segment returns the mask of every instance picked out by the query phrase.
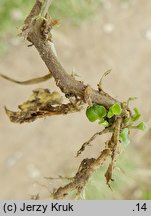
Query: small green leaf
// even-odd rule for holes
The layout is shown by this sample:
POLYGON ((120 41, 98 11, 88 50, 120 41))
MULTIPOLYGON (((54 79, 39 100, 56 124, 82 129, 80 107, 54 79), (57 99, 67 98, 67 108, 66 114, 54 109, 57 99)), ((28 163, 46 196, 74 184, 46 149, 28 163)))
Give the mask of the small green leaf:
POLYGON ((141 116, 140 112, 139 112, 138 108, 134 108, 134 113, 131 118, 133 122, 134 121, 137 121, 141 116))
POLYGON ((120 115, 122 111, 121 105, 117 103, 116 103, 112 105, 109 109, 107 116, 109 118, 111 118, 115 115, 120 115))
POLYGON ((92 106, 87 108, 86 113, 86 115, 89 120, 89 121, 93 122, 97 120, 97 119, 101 119, 106 116, 106 108, 103 106, 96 104, 95 104, 92 106))
POLYGON ((114 114, 110 108, 107 115, 108 118, 112 118, 114 115, 114 114))
POLYGON ((146 126, 144 122, 139 123, 136 127, 137 127, 137 129, 144 131, 146 128, 146 126))
POLYGON ((97 114, 99 118, 102 118, 106 116, 106 108, 103 106, 99 105, 95 104, 97 105, 93 105, 93 108, 94 110, 97 114))
POLYGON ((121 143, 127 146, 130 142, 129 137, 129 132, 128 128, 124 128, 121 132, 120 135, 120 139, 121 143))
POLYGON ((93 107, 94 106, 87 108, 86 113, 86 115, 90 122, 93 122, 97 120, 98 118, 98 116, 93 107))
POLYGON ((111 108, 112 112, 116 115, 120 115, 122 111, 121 105, 117 103, 115 103, 115 104, 111 106, 111 108))
POLYGON ((105 127, 108 127, 109 125, 108 121, 107 121, 103 119, 99 121, 99 124, 105 127))

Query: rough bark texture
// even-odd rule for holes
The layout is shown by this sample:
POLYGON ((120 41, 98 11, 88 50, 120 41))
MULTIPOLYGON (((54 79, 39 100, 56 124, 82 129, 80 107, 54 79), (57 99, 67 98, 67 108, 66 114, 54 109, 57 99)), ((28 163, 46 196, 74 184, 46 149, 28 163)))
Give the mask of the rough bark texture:
MULTIPOLYGON (((45 63, 48 69, 54 78, 58 87, 60 88, 62 92, 68 95, 79 97, 86 103, 94 103, 101 104, 107 107, 111 106, 112 105, 117 101, 109 95, 102 90, 100 91, 94 90, 89 85, 87 90, 87 85, 84 85, 82 81, 78 81, 73 77, 67 73, 58 60, 54 54, 50 46, 49 42, 50 38, 47 40, 43 33, 44 33, 43 24, 44 21, 41 19, 34 19, 34 17, 39 15, 41 9, 43 4, 41 3, 44 1, 37 0, 34 7, 29 15, 26 19, 24 24, 23 32, 22 34, 27 37, 28 41, 30 41, 35 47, 38 51, 42 59, 45 63)), ((51 26, 50 29, 52 28, 51 26)))

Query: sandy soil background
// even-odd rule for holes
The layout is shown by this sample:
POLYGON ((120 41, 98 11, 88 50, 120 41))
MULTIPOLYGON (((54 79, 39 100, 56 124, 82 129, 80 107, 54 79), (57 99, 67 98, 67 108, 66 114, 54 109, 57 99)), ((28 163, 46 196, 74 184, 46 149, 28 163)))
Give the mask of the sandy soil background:
MULTIPOLYGON (((70 73, 74 67, 80 79, 91 85, 95 88, 102 74, 108 69, 112 69, 111 74, 103 81, 104 90, 112 95, 122 101, 126 100, 131 96, 137 96, 138 100, 134 102, 135 106, 139 107, 143 116, 143 120, 147 122, 149 129, 151 124, 151 92, 150 88, 151 80, 151 1, 134 0, 121 3, 116 1, 106 1, 95 20, 84 24, 80 27, 62 26, 54 30, 54 39, 59 58, 66 70, 70 73)), ((29 124, 24 124, 20 125, 11 123, 4 112, 4 105, 13 110, 30 95, 33 89, 41 87, 49 88, 52 90, 56 89, 53 79, 45 83, 31 86, 22 86, 16 85, 1 79, 0 82, 0 149, 1 153, 0 162, 0 199, 28 199, 33 194, 40 193, 42 198, 49 196, 48 189, 52 189, 55 183, 44 180, 43 177, 48 176, 69 175, 75 171, 83 157, 90 157, 98 155, 100 148, 99 144, 101 139, 96 140, 93 147, 88 148, 83 155, 78 160, 75 157, 76 152, 84 141, 88 139, 95 131, 99 130, 99 126, 89 123, 85 117, 84 111, 80 113, 64 116, 41 119, 29 124)), ((7 41, 10 45, 10 49, 0 60, 0 72, 20 80, 24 80, 45 74, 47 70, 40 58, 37 52, 34 48, 27 48, 27 44, 23 40, 11 38, 7 41)), ((151 136, 150 129, 145 133, 139 132, 135 133, 131 143, 132 147, 126 152, 128 159, 132 148, 135 154, 132 158, 138 175, 147 189, 151 188, 150 182, 151 176, 151 161, 150 157, 151 147, 151 136)), ((133 193, 139 181, 135 180, 133 186, 127 189, 127 193, 123 188, 123 198, 139 198, 139 194, 133 193)))

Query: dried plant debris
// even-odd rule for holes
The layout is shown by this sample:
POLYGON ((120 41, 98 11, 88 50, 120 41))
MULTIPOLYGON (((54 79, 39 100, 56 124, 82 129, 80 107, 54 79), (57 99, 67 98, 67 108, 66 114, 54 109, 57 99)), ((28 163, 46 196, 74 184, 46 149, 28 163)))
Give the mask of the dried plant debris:
MULTIPOLYGON (((63 99, 59 92, 55 92, 55 91, 51 93, 48 89, 35 89, 30 97, 29 97, 27 101, 18 106, 19 110, 20 111, 15 112, 11 111, 6 108, 5 109, 8 116, 12 122, 21 123, 25 122, 29 122, 33 121, 37 118, 39 117, 43 117, 47 114, 48 115, 55 115, 60 114, 61 111, 60 106, 55 106, 57 105, 61 105, 63 99)), ((65 107, 61 107, 64 108, 65 110, 65 107)))
POLYGON ((96 137, 100 135, 102 135, 108 133, 112 131, 112 129, 113 128, 110 127, 106 128, 102 131, 96 132, 89 140, 82 144, 81 148, 79 149, 77 153, 77 157, 84 151, 86 147, 91 145, 92 141, 95 140, 96 137))
POLYGON ((31 110, 35 110, 34 111, 44 106, 49 105, 47 106, 51 105, 60 104, 62 103, 62 96, 57 92, 52 92, 52 93, 47 89, 35 89, 32 94, 26 102, 25 102, 21 105, 19 105, 19 109, 21 109, 21 111, 25 111, 26 112, 31 110))
POLYGON ((82 104, 80 100, 75 100, 74 103, 72 102, 66 104, 62 104, 63 100, 62 95, 61 97, 60 93, 56 92, 55 91, 51 93, 48 89, 36 89, 35 91, 34 89, 32 94, 27 101, 18 106, 19 110, 19 111, 16 112, 8 110, 5 106, 6 115, 7 114, 11 122, 18 123, 31 122, 37 119, 38 118, 43 118, 47 116, 57 115, 66 114, 74 112, 79 112, 82 108, 82 104))

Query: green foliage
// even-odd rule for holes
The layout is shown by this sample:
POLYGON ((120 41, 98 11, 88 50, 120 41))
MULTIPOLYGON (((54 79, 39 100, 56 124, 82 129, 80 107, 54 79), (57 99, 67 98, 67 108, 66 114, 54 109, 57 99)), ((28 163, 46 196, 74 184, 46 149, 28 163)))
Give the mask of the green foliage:
POLYGON ((125 121, 124 121, 126 125, 130 126, 129 127, 133 125, 135 121, 138 121, 141 116, 140 111, 139 113, 138 108, 134 108, 134 114, 130 117, 125 119, 125 121))
POLYGON ((117 103, 114 104, 114 105, 109 108, 112 110, 112 111, 114 115, 120 115, 122 111, 121 105, 117 103))
MULTIPOLYGON (((146 126, 144 122, 140 122, 138 125, 134 125, 134 123, 140 119, 141 115, 138 109, 139 108, 134 108, 133 111, 134 109, 134 114, 132 114, 130 118, 126 118, 124 124, 125 122, 126 128, 123 129, 120 134, 120 139, 121 143, 125 144, 123 145, 128 145, 130 143, 129 136, 129 130, 132 129, 138 129, 144 131, 146 128, 146 126)), ((131 100, 133 100, 132 98, 131 100)))
POLYGON ((99 124, 105 127, 108 127, 110 125, 110 121, 109 119, 113 117, 115 115, 120 115, 122 111, 121 105, 120 105, 117 103, 114 104, 114 105, 110 107, 108 111, 106 109, 104 106, 98 104, 94 104, 93 106, 87 108, 86 113, 86 115, 90 122, 95 122, 93 121, 99 120, 99 124))
POLYGON ((107 115, 108 118, 112 118, 114 116, 114 112, 113 114, 112 110, 109 110, 108 114, 107 115))
POLYGON ((106 116, 106 108, 104 106, 98 105, 97 104, 92 106, 88 108, 87 107, 86 114, 86 115, 89 120, 89 121, 93 122, 97 120, 103 121, 102 120, 104 119, 102 118, 106 116))
POLYGON ((134 113, 131 118, 133 122, 134 121, 137 121, 141 116, 140 112, 139 112, 138 108, 134 108, 134 113))
MULTIPOLYGON (((93 106, 87 108, 86 113, 86 115, 90 122, 94 122, 94 121, 98 120, 98 124, 99 124, 102 126, 107 127, 111 126, 114 121, 114 116, 117 116, 121 114, 122 112, 121 104, 115 103, 107 110, 104 106, 98 104, 94 104, 93 106)), ((119 137, 120 142, 126 146, 130 143, 129 136, 130 129, 138 129, 144 131, 146 128, 146 126, 144 122, 140 122, 139 124, 135 125, 134 124, 140 119, 141 115, 138 109, 138 108, 135 107, 133 110, 134 110, 134 113, 129 117, 125 119, 123 123, 124 123, 123 128, 120 132, 120 139, 119 137)), ((129 100, 133 100, 137 98, 129 98, 129 100)))
POLYGON ((130 143, 129 136, 129 129, 128 128, 124 128, 121 132, 120 135, 120 139, 121 143, 125 145, 126 146, 130 143))
POLYGON ((133 111, 134 109, 134 114, 132 114, 132 115, 130 118, 126 118, 125 121, 126 126, 129 128, 138 129, 143 131, 146 130, 146 126, 144 122, 140 122, 138 125, 134 125, 134 123, 138 121, 140 119, 141 115, 138 109, 139 108, 134 108, 133 111))
POLYGON ((104 106, 98 105, 94 105, 93 107, 95 112, 96 112, 100 119, 101 118, 102 118, 106 116, 106 108, 104 106))
POLYGON ((110 118, 111 118, 115 115, 120 115, 122 111, 121 105, 117 103, 116 103, 112 105, 109 109, 107 117, 110 118))
POLYGON ((143 131, 146 130, 146 126, 144 122, 139 123, 136 127, 138 129, 143 131))
POLYGON ((97 120, 98 118, 98 116, 93 107, 91 107, 86 110, 86 115, 89 120, 89 121, 93 122, 97 120))

